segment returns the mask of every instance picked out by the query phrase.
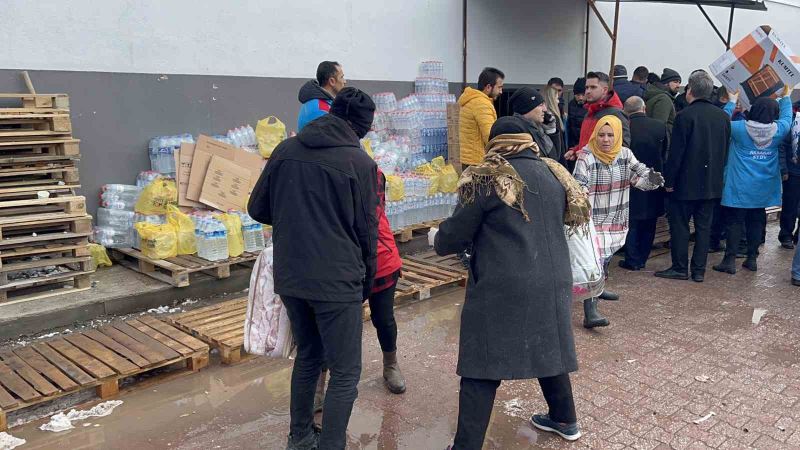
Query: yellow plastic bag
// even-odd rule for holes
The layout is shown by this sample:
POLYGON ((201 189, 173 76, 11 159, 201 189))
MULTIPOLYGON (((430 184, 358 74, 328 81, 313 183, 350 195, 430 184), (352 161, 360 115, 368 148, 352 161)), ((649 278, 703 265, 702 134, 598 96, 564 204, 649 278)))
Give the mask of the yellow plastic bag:
POLYGON ((274 116, 268 117, 257 122, 256 135, 258 143, 259 151, 262 157, 266 158, 270 157, 274 149, 282 140, 286 139, 286 128, 283 122, 274 116))
POLYGON ((455 170, 454 166, 448 163, 442 170, 439 176, 439 180, 438 184, 439 192, 446 193, 451 193, 456 192, 459 176, 455 170))
POLYGON ((167 222, 175 228, 177 236, 177 251, 178 255, 190 255, 197 252, 195 229, 194 224, 190 217, 183 213, 175 205, 167 205, 167 222))
POLYGON ((386 176, 386 196, 388 201, 399 201, 405 198, 404 182, 402 178, 398 176, 392 175, 386 176))
POLYGON ((108 267, 112 266, 112 262, 109 257, 105 248, 101 244, 89 243, 89 249, 92 260, 95 267, 108 267))
POLYGON ((424 176, 428 176, 428 177, 436 175, 436 172, 431 163, 427 163, 422 165, 421 165, 416 168, 415 171, 416 174, 424 176))
POLYGON ((135 206, 135 212, 146 215, 162 215, 166 214, 168 205, 177 205, 178 199, 178 193, 175 181, 171 179, 162 177, 158 177, 144 188, 135 206))
POLYGON ((445 166, 445 161, 443 157, 439 156, 431 160, 430 164, 434 171, 436 172, 440 172, 445 166))
POLYGON ((241 219, 237 214, 226 214, 224 213, 213 216, 225 225, 227 232, 229 257, 239 257, 244 251, 244 244, 241 219))
POLYGON ((152 259, 164 259, 177 256, 178 251, 177 236, 175 227, 169 224, 158 225, 145 222, 139 222, 134 225, 140 237, 140 249, 145 256, 152 259))

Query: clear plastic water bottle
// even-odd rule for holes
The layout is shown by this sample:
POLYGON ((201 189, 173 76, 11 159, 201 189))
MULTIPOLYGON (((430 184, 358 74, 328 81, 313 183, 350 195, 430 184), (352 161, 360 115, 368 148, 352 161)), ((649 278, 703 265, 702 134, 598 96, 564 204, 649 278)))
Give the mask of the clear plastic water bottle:
POLYGON ((121 229, 126 229, 130 230, 133 226, 135 213, 131 211, 103 208, 102 207, 97 209, 97 225, 103 227, 109 227, 121 229))
POLYGON ((93 230, 93 241, 108 248, 118 248, 131 247, 133 244, 133 237, 130 229, 124 230, 108 227, 95 227, 93 230))
POLYGON ((101 187, 101 192, 108 192, 121 193, 134 192, 139 193, 142 189, 139 187, 134 185, 116 184, 106 184, 101 187))
POLYGON ((101 207, 111 209, 132 211, 136 203, 135 199, 132 201, 120 200, 101 200, 100 205, 101 207))

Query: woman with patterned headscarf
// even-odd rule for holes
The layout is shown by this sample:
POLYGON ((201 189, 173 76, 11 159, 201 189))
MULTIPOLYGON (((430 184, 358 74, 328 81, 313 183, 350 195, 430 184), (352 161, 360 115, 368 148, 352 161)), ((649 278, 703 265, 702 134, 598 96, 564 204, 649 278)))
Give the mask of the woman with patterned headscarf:
MULTIPOLYGON (((629 198, 631 186, 644 190, 654 190, 664 185, 664 179, 660 173, 653 170, 638 161, 631 150, 623 146, 623 129, 621 121, 615 116, 610 115, 601 118, 597 123, 589 142, 578 154, 575 168, 573 174, 578 183, 587 190, 592 208, 592 217, 600 243, 600 254, 604 261, 604 268, 607 276, 608 263, 613 255, 624 245, 627 235, 629 219, 629 198)), ((600 327, 609 325, 609 321, 598 313, 597 308, 598 298, 584 300, 584 327, 589 328, 600 327)), ((606 300, 618 300, 619 296, 609 291, 604 291, 599 298, 606 300)))
POLYGON ((481 449, 493 407, 496 390, 502 381, 538 378, 550 412, 531 417, 531 424, 540 429, 558 434, 569 441, 580 438, 569 375, 578 369, 571 323, 572 279, 569 253, 564 228, 572 229, 588 226, 590 213, 589 203, 582 189, 563 166, 550 158, 542 158, 524 120, 516 117, 502 117, 492 127, 486 155, 481 163, 465 170, 458 184, 460 203, 451 217, 442 223, 434 239, 435 250, 441 255, 455 254, 472 245, 468 284, 461 319, 459 352, 457 372, 461 377, 458 424, 454 448, 460 450, 481 449))

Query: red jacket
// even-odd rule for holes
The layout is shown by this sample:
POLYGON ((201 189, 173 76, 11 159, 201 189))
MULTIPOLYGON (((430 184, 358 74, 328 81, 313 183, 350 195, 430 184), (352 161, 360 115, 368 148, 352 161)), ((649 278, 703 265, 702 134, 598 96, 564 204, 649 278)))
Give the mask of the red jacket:
POLYGON ((377 260, 377 268, 375 278, 375 284, 372 290, 373 293, 382 291, 391 286, 393 282, 389 276, 399 271, 402 267, 402 263, 389 222, 385 213, 385 194, 386 178, 380 169, 378 169, 378 205, 377 209, 378 227, 377 260))
POLYGON ((612 114, 620 118, 623 126, 623 144, 628 148, 630 144, 630 139, 629 122, 623 111, 623 104, 616 93, 612 93, 609 97, 596 103, 584 104, 588 112, 582 123, 580 135, 580 140, 577 146, 572 148, 578 150, 582 149, 588 144, 597 123, 601 117, 612 114))

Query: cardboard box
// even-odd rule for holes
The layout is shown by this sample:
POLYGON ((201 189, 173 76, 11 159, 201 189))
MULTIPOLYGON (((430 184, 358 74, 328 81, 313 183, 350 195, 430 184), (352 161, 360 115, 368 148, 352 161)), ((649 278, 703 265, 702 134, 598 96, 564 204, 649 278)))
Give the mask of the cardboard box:
POLYGON ((245 169, 250 171, 251 185, 246 187, 244 194, 249 195, 267 161, 259 155, 247 152, 241 149, 213 139, 204 135, 200 135, 195 146, 194 152, 186 195, 187 200, 199 201, 204 182, 212 157, 217 156, 245 169))
POLYGON ((174 154, 176 163, 176 181, 178 189, 178 204, 180 207, 195 208, 201 208, 205 206, 201 203, 186 198, 194 153, 195 148, 195 144, 191 143, 182 143, 179 151, 174 154))
POLYGON ((743 107, 748 108, 757 98, 764 97, 778 98, 785 86, 795 87, 800 81, 800 59, 776 33, 770 26, 765 25, 756 29, 719 58, 710 67, 711 71, 730 92, 740 91, 740 101, 743 107))
POLYGON ((233 209, 245 211, 249 192, 252 184, 251 178, 252 174, 251 170, 219 156, 212 156, 204 180, 199 198, 202 203, 222 211, 233 209))

